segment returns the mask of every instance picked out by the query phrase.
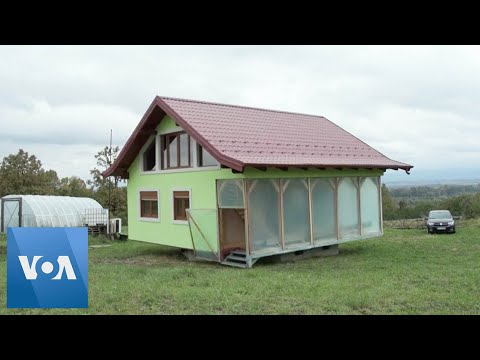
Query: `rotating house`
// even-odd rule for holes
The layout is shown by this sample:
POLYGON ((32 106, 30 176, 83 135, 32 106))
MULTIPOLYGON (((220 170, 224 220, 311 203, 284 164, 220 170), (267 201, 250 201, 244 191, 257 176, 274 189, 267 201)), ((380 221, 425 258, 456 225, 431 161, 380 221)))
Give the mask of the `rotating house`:
POLYGON ((118 176, 128 180, 128 218, 130 239, 178 247, 194 257, 240 267, 251 267, 259 258, 290 253, 295 254, 338 246, 342 242, 382 236, 381 177, 387 169, 411 171, 411 165, 390 159, 322 116, 317 116, 165 97, 156 97, 123 148, 113 165, 103 173, 103 177, 118 176))

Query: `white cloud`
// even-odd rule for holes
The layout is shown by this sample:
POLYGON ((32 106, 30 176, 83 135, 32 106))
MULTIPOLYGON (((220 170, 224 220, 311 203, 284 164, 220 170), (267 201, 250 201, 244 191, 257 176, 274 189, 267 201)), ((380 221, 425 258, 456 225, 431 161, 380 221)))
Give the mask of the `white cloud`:
POLYGON ((93 156, 108 140, 110 127, 114 129, 114 142, 123 145, 156 94, 323 115, 371 145, 390 158, 415 165, 414 170, 443 168, 446 157, 451 167, 471 167, 480 157, 480 129, 478 99, 480 95, 480 47, 476 46, 21 46, 2 46, 0 50, 0 158, 21 148, 37 155, 48 168, 53 168, 63 176, 76 174, 86 178, 94 162, 93 156))

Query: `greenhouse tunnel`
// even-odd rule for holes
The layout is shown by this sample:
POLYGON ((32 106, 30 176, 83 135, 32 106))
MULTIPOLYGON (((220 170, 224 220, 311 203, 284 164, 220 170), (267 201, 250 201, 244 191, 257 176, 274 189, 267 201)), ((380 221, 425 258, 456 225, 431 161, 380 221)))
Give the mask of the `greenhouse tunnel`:
POLYGON ((85 226, 84 221, 85 211, 89 209, 104 209, 96 200, 89 198, 62 196, 22 195, 9 195, 1 198, 1 232, 6 232, 7 227, 70 227, 85 226))

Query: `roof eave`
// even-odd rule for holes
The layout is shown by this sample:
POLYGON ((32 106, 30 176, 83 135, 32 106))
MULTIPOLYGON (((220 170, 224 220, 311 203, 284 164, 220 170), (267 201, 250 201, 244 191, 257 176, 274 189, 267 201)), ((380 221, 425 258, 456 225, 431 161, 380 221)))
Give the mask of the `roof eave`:
POLYGON ((340 168, 349 169, 380 169, 387 170, 385 169, 398 170, 404 170, 408 175, 413 166, 407 164, 403 165, 357 165, 327 164, 285 164, 249 163, 245 163, 244 167, 250 166, 251 167, 266 167, 287 168, 291 167, 294 168, 307 168, 336 169, 340 168))

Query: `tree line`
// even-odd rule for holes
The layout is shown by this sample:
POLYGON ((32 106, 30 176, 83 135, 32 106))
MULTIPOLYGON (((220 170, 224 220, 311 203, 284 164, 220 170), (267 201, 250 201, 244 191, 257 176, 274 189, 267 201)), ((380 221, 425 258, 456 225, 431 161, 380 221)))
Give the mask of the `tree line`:
POLYGON ((393 197, 400 199, 414 200, 446 198, 464 194, 475 194, 480 192, 480 184, 466 185, 460 185, 452 184, 450 185, 441 185, 421 186, 399 187, 389 189, 393 197))
POLYGON ((93 198, 101 204, 104 208, 108 208, 109 188, 110 183, 111 213, 112 217, 121 217, 123 223, 127 225, 127 190, 120 177, 112 177, 105 179, 100 174, 105 170, 115 161, 119 151, 119 146, 110 149, 107 145, 95 155, 96 167, 90 171, 91 179, 84 180, 76 176, 59 178, 56 171, 44 169, 42 163, 36 156, 21 149, 15 154, 11 154, 3 158, 0 168, 0 197, 7 195, 49 195, 83 197, 93 198))
POLYGON ((480 217, 480 189, 479 185, 465 186, 442 185, 439 189, 426 186, 409 188, 403 188, 401 192, 396 189, 389 190, 384 183, 382 186, 382 196, 383 214, 384 220, 411 219, 426 216, 430 210, 441 209, 447 209, 455 216, 461 216, 465 218, 476 218, 480 217), (448 193, 454 194, 462 189, 468 189, 467 193, 462 193, 459 195, 449 196, 448 193), (419 196, 418 188, 424 191, 423 196, 419 196), (478 187, 478 191, 473 193, 468 193, 474 189, 478 187), (439 192, 437 196, 431 196, 435 191, 439 192), (404 194, 411 194, 409 196, 404 194))

